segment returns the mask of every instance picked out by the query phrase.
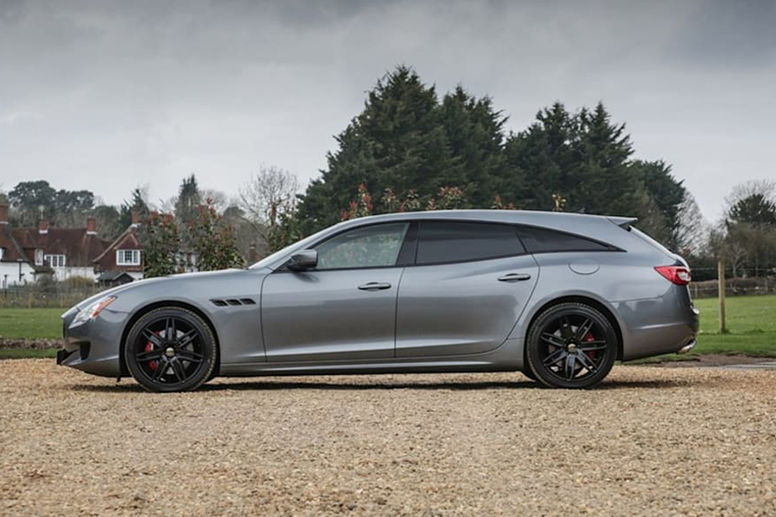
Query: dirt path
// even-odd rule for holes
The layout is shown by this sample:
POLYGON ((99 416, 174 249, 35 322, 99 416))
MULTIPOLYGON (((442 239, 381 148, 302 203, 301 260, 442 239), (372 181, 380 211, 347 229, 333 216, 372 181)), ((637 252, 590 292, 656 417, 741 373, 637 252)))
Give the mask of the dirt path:
POLYGON ((118 384, 54 366, 52 360, 0 360, 0 514, 187 513, 197 515, 250 513, 315 514, 340 512, 423 515, 474 514, 663 514, 776 515, 776 371, 739 371, 697 368, 616 367, 602 389, 581 392, 539 389, 520 374, 418 375, 241 379, 218 381, 193 394, 148 395, 129 380, 118 384))

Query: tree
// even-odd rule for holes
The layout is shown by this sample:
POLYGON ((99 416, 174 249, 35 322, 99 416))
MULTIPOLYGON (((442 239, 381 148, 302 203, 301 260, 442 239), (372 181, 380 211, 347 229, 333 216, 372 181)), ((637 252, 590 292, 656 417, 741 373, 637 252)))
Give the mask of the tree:
POLYGON ((122 228, 127 228, 132 222, 132 215, 134 212, 139 219, 140 220, 147 218, 150 212, 148 204, 146 200, 147 198, 146 188, 137 187, 132 191, 130 200, 123 202, 120 209, 120 223, 122 228))
POLYGON ((677 248, 682 255, 700 256, 707 247, 709 242, 709 230, 706 222, 702 215, 693 195, 689 192, 685 192, 684 198, 677 213, 676 237, 677 248))
POLYGON ((188 177, 183 179, 181 183, 174 207, 175 218, 181 230, 181 240, 185 248, 191 249, 192 245, 192 237, 189 230, 199 214, 199 207, 201 203, 200 193, 195 175, 193 174, 188 177))
POLYGON ((119 236, 119 234, 126 228, 121 226, 121 216, 118 210, 114 206, 101 204, 95 207, 92 211, 92 215, 95 219, 97 226, 97 232, 100 237, 111 241, 119 236))
POLYGON ((94 206, 94 195, 91 191, 85 190, 71 191, 63 189, 57 191, 45 180, 19 182, 9 194, 9 199, 14 210, 14 224, 20 226, 35 226, 41 218, 48 219, 53 226, 68 227, 85 225, 87 216, 94 206))
POLYGON ((464 177, 464 167, 454 158, 444 127, 435 88, 424 84, 412 69, 402 66, 380 79, 373 90, 368 93, 364 109, 336 138, 339 148, 327 156, 328 168, 322 172, 321 178, 311 183, 301 201, 299 212, 308 232, 336 222, 342 210, 347 209, 349 202, 356 197, 358 186, 364 184, 369 191, 382 192, 390 186, 400 197, 413 188, 422 195, 430 195, 446 184, 462 184, 464 177))
POLYGON ((735 186, 726 200, 728 206, 724 223, 723 237, 717 247, 726 251, 728 255, 735 254, 734 273, 735 277, 739 265, 747 264, 754 269, 755 276, 759 275, 762 269, 769 270, 776 259, 776 184, 768 181, 754 181, 735 186))
POLYGON ((244 261, 237 248, 233 228, 225 222, 223 216, 217 213, 210 199, 207 199, 205 204, 198 207, 198 216, 191 224, 190 229, 193 250, 197 256, 197 267, 201 271, 217 270, 244 266, 244 261))
POLYGON ((54 210, 55 200, 57 192, 46 180, 38 180, 36 181, 27 181, 18 183, 9 193, 8 197, 15 212, 15 224, 19 226, 35 226, 40 218, 46 218, 50 219, 54 214, 54 210))
POLYGON ((250 181, 240 189, 240 206, 258 234, 269 252, 278 250, 301 238, 301 229, 296 215, 297 195, 299 184, 297 177, 288 171, 274 166, 262 166, 257 173, 253 175, 250 181))
POLYGON ((180 239, 177 224, 172 214, 161 214, 152 211, 141 226, 140 238, 144 246, 144 277, 151 277, 165 276, 179 272, 177 257, 180 247, 180 239))
POLYGON ((85 190, 74 191, 60 190, 55 194, 52 221, 57 226, 65 227, 80 226, 84 225, 86 217, 90 213, 94 206, 94 195, 91 191, 85 190))
POLYGON ((450 177, 446 178, 446 184, 459 184, 467 192, 469 200, 476 207, 486 207, 497 194, 505 163, 503 150, 504 142, 503 126, 508 119, 499 111, 495 110, 489 97, 478 99, 468 94, 460 85, 453 92, 445 95, 440 106, 441 120, 453 158, 462 168, 463 174, 460 179, 450 177))

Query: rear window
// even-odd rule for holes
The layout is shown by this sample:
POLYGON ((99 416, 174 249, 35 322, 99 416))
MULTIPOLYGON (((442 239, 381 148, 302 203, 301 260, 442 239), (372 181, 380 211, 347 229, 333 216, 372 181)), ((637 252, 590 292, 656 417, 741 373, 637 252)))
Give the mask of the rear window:
POLYGON ((417 254, 417 264, 426 264, 459 262, 490 259, 522 254, 526 251, 518 239, 514 226, 499 224, 477 223, 446 221, 422 221, 420 225, 420 230, 417 254))
POLYGON ((516 229, 520 237, 528 252, 534 253, 559 252, 584 251, 612 251, 618 249, 613 246, 590 239, 573 234, 544 228, 525 226, 520 226, 516 229))

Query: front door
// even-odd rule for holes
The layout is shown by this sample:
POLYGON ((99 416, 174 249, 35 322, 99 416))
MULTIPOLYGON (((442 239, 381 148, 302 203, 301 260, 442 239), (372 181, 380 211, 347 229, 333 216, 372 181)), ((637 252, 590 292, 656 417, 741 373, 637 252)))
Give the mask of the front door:
POLYGON ((263 284, 261 300, 262 324, 267 360, 304 362, 329 360, 344 361, 394 357, 396 302, 399 283, 404 268, 396 265, 409 223, 383 223, 349 230, 332 237, 314 247, 318 253, 318 266, 311 270, 297 272, 281 269, 267 276, 263 284))

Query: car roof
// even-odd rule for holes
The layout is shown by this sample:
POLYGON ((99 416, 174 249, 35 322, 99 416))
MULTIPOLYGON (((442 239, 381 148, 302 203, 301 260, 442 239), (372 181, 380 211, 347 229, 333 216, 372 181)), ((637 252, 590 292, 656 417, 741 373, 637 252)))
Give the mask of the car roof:
POLYGON ((609 221, 619 225, 633 223, 637 218, 629 217, 593 215, 589 214, 527 210, 496 210, 473 209, 469 210, 441 210, 384 214, 363 217, 340 223, 343 226, 353 226, 363 224, 372 224, 378 222, 396 221, 408 219, 416 220, 421 219, 467 220, 518 223, 533 225, 558 227, 568 225, 573 226, 590 222, 609 221))

